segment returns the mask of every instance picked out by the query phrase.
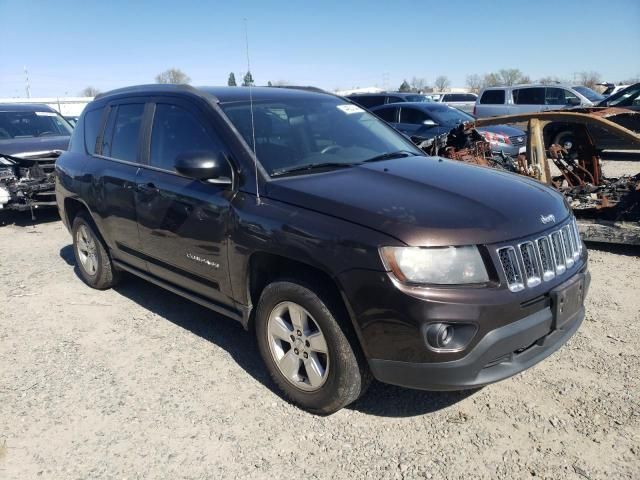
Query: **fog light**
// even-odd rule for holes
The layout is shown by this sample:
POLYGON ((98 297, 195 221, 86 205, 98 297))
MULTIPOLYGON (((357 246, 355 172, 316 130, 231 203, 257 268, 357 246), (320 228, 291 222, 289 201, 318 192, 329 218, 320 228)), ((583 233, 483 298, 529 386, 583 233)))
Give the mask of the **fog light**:
POLYGON ((430 326, 427 331, 427 340, 431 347, 439 349, 445 348, 451 343, 454 337, 454 329, 451 325, 447 324, 438 323, 430 326))
POLYGON ((477 326, 472 324, 464 324, 435 323, 426 325, 425 334, 425 339, 428 347, 434 350, 453 351, 460 350, 467 346, 477 331, 477 326))

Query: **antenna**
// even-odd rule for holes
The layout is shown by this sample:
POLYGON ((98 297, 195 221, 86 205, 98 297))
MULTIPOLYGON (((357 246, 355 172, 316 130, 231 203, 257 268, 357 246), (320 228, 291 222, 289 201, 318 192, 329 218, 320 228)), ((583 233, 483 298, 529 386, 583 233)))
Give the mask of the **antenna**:
POLYGON ((252 87, 253 79, 251 71, 249 49, 248 32, 247 19, 244 17, 245 37, 246 51, 248 84, 250 104, 251 125, 252 133, 252 145, 253 153, 256 194, 256 201, 259 206, 260 203, 260 199, 258 175, 258 170, 256 148, 254 113, 253 106, 252 87))
POLYGON ((24 66, 25 80, 25 89, 27 98, 30 98, 30 85, 28 71, 26 66, 24 66))

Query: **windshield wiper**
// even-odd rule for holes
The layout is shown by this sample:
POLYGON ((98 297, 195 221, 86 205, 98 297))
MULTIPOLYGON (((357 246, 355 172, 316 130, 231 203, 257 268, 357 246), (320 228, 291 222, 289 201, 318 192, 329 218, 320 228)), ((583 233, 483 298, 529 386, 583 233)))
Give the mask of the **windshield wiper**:
POLYGON ((363 161, 360 163, 366 163, 379 161, 397 158, 412 156, 416 156, 416 153, 404 150, 392 152, 387 152, 373 157, 363 161))
POLYGON ((353 166, 353 163, 335 162, 323 162, 321 163, 312 163, 303 165, 284 168, 273 171, 271 174, 272 177, 276 177, 285 175, 295 173, 320 169, 344 168, 353 166))

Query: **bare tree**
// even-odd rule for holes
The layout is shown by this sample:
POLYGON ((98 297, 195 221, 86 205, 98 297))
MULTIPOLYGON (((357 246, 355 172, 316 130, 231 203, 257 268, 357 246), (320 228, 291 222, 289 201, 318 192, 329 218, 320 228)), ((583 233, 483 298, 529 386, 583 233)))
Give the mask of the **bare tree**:
POLYGON ((416 92, 421 92, 425 90, 427 86, 427 83, 425 78, 420 77, 416 77, 414 76, 411 80, 410 85, 412 90, 416 92))
POLYGON ((481 77, 477 74, 471 74, 466 77, 466 84, 470 91, 474 93, 478 93, 482 87, 483 86, 483 82, 481 77))
POLYGON ((450 85, 450 81, 447 76, 441 75, 435 79, 434 84, 434 85, 438 91, 445 91, 450 85))
POLYGON ((498 76, 501 81, 501 85, 506 85, 508 86, 522 83, 526 83, 531 80, 527 77, 525 77, 519 69, 502 69, 498 71, 498 76))
POLYGON ((100 92, 101 91, 92 86, 86 86, 79 94, 79 96, 86 97, 93 97, 97 96, 100 92))
POLYGON ((556 76, 545 76, 547 77, 543 77, 538 80, 538 83, 545 85, 551 85, 564 83, 556 76))
POLYGON ((638 75, 634 77, 630 77, 618 83, 621 85, 629 85, 637 83, 640 83, 640 75, 638 75))
POLYGON ((498 73, 488 73, 483 76, 482 82, 482 86, 485 87, 489 87, 502 85, 502 81, 498 73))
POLYGON ((155 76, 156 83, 163 84, 188 84, 192 81, 186 74, 179 69, 175 68, 171 68, 155 76))
POLYGON ((578 83, 592 89, 599 83, 601 82, 601 76, 598 72, 592 71, 585 71, 579 72, 577 74, 578 83))

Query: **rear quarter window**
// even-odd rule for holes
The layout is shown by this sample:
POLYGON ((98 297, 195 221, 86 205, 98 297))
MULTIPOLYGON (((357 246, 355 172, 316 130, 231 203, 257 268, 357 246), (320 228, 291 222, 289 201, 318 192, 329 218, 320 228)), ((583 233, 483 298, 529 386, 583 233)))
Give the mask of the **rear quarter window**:
POLYGON ((89 111, 84 115, 84 140, 86 151, 93 156, 97 151, 96 144, 100 130, 102 117, 104 111, 104 107, 89 111))
POLYGON ((480 104, 505 104, 505 90, 486 90, 483 94, 480 100, 480 104))

